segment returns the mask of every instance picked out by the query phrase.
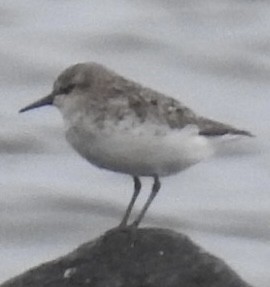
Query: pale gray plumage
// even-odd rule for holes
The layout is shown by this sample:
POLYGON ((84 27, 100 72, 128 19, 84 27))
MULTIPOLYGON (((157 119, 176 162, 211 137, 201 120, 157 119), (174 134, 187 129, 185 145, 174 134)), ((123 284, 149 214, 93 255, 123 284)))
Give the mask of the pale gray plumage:
POLYGON ((143 209, 133 224, 137 226, 140 222, 160 187, 159 177, 176 173, 212 155, 214 151, 211 139, 228 135, 252 136, 248 131, 237 129, 231 126, 196 115, 193 111, 178 101, 123 77, 99 64, 93 63, 80 63, 66 69, 55 81, 52 93, 48 96, 21 110, 21 112, 48 104, 52 104, 58 107, 62 114, 66 125, 66 136, 71 145, 87 160, 98 167, 129 174, 134 178, 134 193, 120 226, 126 225, 134 203, 141 189, 140 176, 150 176, 154 178, 153 189, 143 209))

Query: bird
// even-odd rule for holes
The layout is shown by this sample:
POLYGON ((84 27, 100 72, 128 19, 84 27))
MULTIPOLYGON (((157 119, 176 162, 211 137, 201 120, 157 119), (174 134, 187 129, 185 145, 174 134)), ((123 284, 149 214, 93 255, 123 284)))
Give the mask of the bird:
POLYGON ((178 173, 214 155, 216 151, 216 139, 231 137, 254 137, 249 131, 236 128, 230 125, 201 116, 179 101, 127 78, 104 66, 95 62, 76 63, 64 70, 54 82, 52 92, 48 95, 23 108, 19 112, 25 112, 37 108, 49 105, 56 106, 62 115, 64 122, 66 139, 77 152, 90 163, 96 167, 128 175, 133 178, 134 190, 119 226, 123 228, 127 227, 131 213, 142 186, 141 177, 150 177, 154 179, 151 191, 139 214, 130 225, 137 228, 144 217, 149 207, 160 190, 161 184, 160 178, 178 173))

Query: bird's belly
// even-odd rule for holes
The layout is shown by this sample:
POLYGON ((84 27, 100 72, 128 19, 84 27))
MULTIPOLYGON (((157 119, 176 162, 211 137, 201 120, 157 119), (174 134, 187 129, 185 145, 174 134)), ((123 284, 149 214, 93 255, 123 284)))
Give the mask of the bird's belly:
POLYGON ((125 131, 101 132, 91 133, 76 129, 69 129, 66 135, 69 142, 83 157, 96 166, 118 172, 140 176, 151 176, 155 175, 164 176, 176 173, 204 159, 212 154, 212 150, 207 140, 193 131, 186 130, 182 131, 178 130, 171 130, 162 135, 151 133, 139 133, 135 130, 125 131))

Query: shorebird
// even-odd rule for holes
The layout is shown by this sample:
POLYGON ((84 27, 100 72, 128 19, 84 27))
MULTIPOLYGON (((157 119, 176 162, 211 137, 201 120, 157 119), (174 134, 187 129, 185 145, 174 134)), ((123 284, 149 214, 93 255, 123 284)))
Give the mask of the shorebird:
POLYGON ((120 224, 121 228, 127 226, 132 209, 141 189, 140 177, 153 177, 153 183, 152 190, 146 202, 132 225, 137 227, 143 218, 150 205, 161 187, 160 177, 175 174, 215 154, 215 139, 229 136, 252 137, 250 132, 216 121, 198 115, 189 108, 173 98, 160 93, 128 79, 101 65, 93 62, 72 65, 61 73, 54 83, 52 92, 47 96, 19 110, 23 112, 46 105, 54 105, 59 109, 64 119, 66 139, 79 154, 93 165, 116 172, 127 174, 133 177, 134 185, 134 192, 120 224))

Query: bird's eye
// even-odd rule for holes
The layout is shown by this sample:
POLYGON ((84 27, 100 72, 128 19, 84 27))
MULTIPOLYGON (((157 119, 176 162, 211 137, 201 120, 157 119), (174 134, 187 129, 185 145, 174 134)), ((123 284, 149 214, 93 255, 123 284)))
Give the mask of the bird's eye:
POLYGON ((61 88, 61 93, 64 94, 68 94, 74 89, 75 85, 76 84, 71 84, 65 87, 61 88))

